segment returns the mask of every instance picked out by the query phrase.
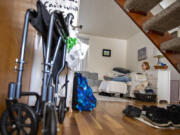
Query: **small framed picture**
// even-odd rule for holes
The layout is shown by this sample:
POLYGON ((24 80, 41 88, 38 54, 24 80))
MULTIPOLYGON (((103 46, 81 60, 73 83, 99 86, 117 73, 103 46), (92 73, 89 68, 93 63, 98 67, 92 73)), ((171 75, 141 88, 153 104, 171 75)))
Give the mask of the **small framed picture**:
POLYGON ((106 57, 111 57, 111 50, 107 49, 103 49, 102 55, 106 57))
POLYGON ((138 61, 146 60, 147 59, 146 48, 146 47, 139 49, 138 52, 138 61))

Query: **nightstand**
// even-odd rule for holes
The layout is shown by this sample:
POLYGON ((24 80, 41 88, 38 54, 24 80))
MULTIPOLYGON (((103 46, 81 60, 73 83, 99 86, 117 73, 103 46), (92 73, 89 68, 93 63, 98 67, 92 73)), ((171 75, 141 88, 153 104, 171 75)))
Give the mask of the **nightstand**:
POLYGON ((153 71, 148 71, 148 78, 149 84, 152 89, 154 89, 154 90, 157 95, 157 102, 159 103, 161 101, 168 101, 166 102, 170 103, 170 71, 168 70, 157 70, 153 71))

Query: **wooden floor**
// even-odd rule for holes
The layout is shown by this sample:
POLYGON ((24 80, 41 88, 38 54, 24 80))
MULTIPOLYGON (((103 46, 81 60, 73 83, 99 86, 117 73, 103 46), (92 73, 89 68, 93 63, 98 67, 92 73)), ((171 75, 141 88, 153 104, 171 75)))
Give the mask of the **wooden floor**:
MULTIPOLYGON (((97 108, 91 112, 68 112, 65 119, 64 123, 61 125, 59 125, 59 130, 58 135, 180 135, 180 130, 173 130, 155 129, 144 124, 136 120, 123 116, 122 111, 128 103, 129 104, 130 104, 138 106, 140 107, 145 103, 132 101, 130 103, 110 102, 98 102, 97 108)), ((147 104, 145 105, 149 105, 151 104, 147 104)), ((41 134, 40 132, 39 135, 41 134)))

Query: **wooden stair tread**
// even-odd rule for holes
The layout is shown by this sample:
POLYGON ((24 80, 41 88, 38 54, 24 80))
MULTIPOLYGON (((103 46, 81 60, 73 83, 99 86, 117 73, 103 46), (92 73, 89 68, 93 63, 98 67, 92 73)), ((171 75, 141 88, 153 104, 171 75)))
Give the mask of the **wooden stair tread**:
POLYGON ((180 63, 179 64, 178 62, 177 67, 180 71, 180 63))
POLYGON ((164 33, 177 27, 180 25, 180 1, 178 0, 176 1, 165 9, 160 12, 159 13, 155 15, 144 23, 142 27, 143 27, 144 31, 155 31, 162 34, 163 35, 164 33))
POLYGON ((171 39, 173 40, 169 40, 165 42, 163 42, 160 46, 161 50, 164 51, 173 51, 179 53, 180 53, 180 37, 176 38, 171 39))
POLYGON ((179 58, 180 56, 179 54, 175 54, 163 53, 165 52, 161 51, 160 46, 162 43, 172 39, 171 35, 167 32, 163 35, 163 36, 156 33, 150 32, 146 33, 142 28, 142 25, 148 20, 154 16, 152 15, 154 14, 150 13, 146 16, 140 14, 129 12, 127 12, 124 8, 124 4, 126 0, 115 0, 115 1, 120 7, 131 19, 141 30, 152 42, 158 49, 169 61, 176 69, 179 73, 180 73, 180 72, 177 67, 178 62, 180 62, 179 58))
POLYGON ((171 61, 176 67, 179 62, 180 64, 180 54, 175 54, 169 53, 165 53, 164 57, 165 56, 170 58, 168 59, 171 59, 171 61))
POLYGON ((124 5, 124 7, 127 11, 132 12, 138 13, 143 15, 147 15, 152 8, 153 8, 161 2, 163 0, 127 0, 124 5))

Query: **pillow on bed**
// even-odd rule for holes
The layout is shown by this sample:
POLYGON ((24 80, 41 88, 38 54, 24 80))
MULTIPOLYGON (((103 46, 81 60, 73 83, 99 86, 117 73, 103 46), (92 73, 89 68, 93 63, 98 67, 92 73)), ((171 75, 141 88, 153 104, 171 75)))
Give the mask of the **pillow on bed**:
POLYGON ((139 80, 146 80, 146 76, 143 74, 136 74, 136 79, 139 80))
POLYGON ((117 67, 113 68, 113 72, 114 71, 121 73, 125 73, 124 74, 130 73, 130 70, 120 67, 117 67))
POLYGON ((146 81, 147 79, 147 78, 144 74, 140 73, 132 72, 130 75, 132 80, 139 81, 146 81))

